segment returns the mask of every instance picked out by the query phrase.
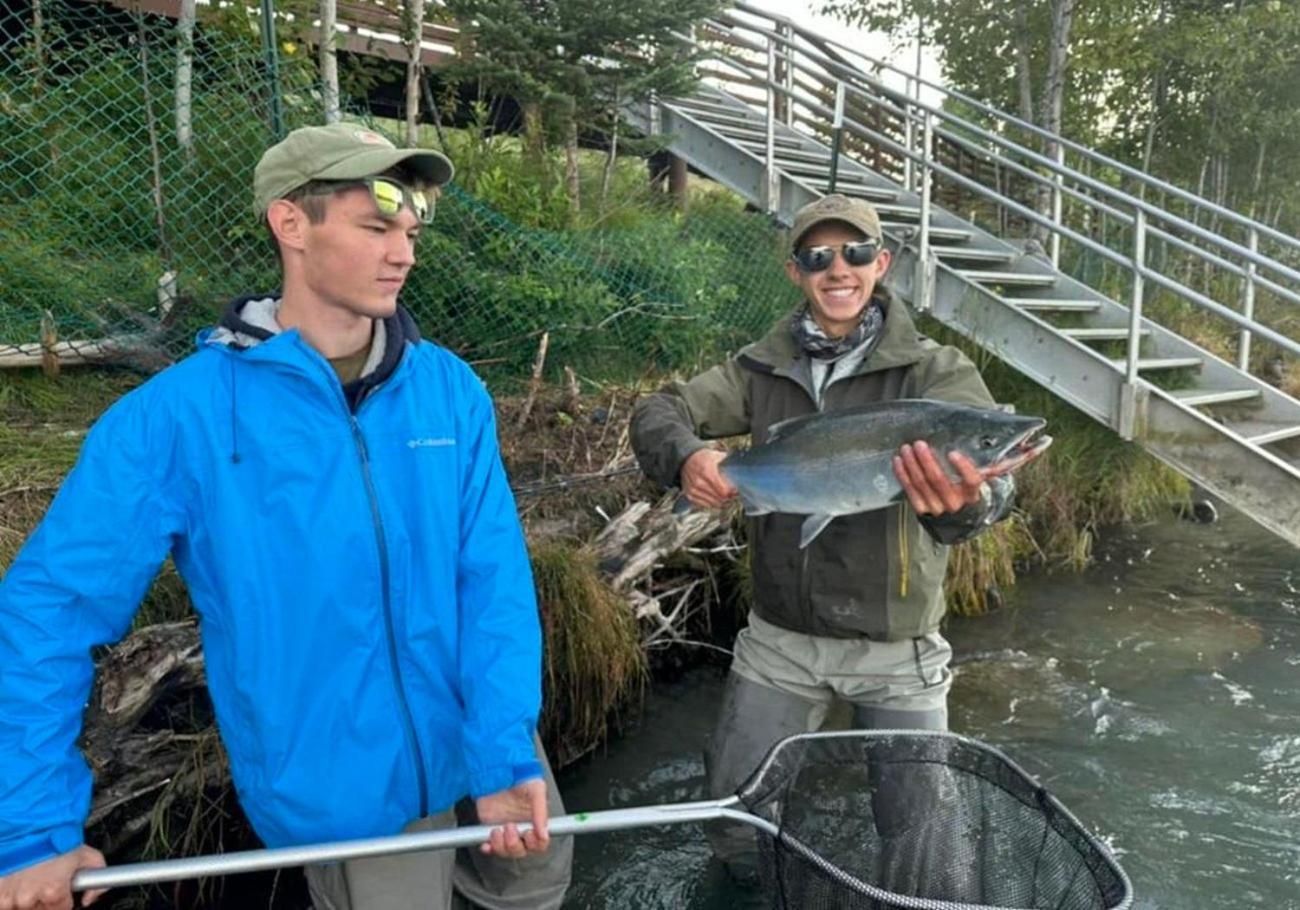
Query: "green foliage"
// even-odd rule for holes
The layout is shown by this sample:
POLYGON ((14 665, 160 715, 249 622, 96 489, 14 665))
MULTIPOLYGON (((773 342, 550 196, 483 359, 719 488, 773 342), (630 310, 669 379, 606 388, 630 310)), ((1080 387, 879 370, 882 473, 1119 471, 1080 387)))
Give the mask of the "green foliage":
POLYGON ((615 130, 616 111, 621 104, 647 98, 654 92, 667 95, 679 94, 694 82, 693 59, 687 47, 673 35, 721 9, 720 0, 646 0, 636 3, 607 0, 448 0, 446 10, 461 27, 461 48, 468 52, 448 70, 453 79, 479 79, 489 92, 511 97, 544 119, 533 127, 561 134, 571 121, 608 132, 615 130))
MULTIPOLYGON (((1300 197, 1300 164, 1288 151, 1300 127, 1300 6, 1288 0, 1253 0, 1217 5, 1199 0, 1105 0, 1074 4, 1062 133, 1131 165, 1142 166, 1149 155, 1151 172, 1168 181, 1283 225, 1294 225, 1300 197)), ((1017 63, 1022 46, 1028 59, 1037 120, 1042 101, 1039 92, 1046 70, 1052 7, 1061 0, 1031 0, 994 5, 973 0, 824 0, 823 8, 847 21, 888 32, 897 42, 914 40, 920 26, 924 43, 941 51, 945 83, 1003 110, 1023 114, 1017 63)))

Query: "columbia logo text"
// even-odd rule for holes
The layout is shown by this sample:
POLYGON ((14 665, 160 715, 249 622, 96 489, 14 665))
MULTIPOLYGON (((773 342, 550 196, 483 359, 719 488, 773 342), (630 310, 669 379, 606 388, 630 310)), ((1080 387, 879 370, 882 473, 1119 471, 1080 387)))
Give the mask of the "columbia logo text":
POLYGON ((411 449, 434 447, 441 447, 454 446, 456 442, 455 438, 445 437, 426 437, 424 438, 413 438, 407 441, 406 445, 411 449))

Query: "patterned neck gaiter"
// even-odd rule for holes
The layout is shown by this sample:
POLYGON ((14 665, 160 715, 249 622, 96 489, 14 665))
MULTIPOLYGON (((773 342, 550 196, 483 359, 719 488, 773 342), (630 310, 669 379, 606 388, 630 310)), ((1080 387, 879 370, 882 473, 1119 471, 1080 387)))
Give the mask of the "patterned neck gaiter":
POLYGON ((884 311, 879 301, 872 297, 863 309, 857 327, 839 339, 830 339, 816 321, 807 303, 793 315, 791 329, 796 342, 807 355, 817 360, 834 360, 864 344, 868 345, 868 354, 879 340, 884 323, 884 311))

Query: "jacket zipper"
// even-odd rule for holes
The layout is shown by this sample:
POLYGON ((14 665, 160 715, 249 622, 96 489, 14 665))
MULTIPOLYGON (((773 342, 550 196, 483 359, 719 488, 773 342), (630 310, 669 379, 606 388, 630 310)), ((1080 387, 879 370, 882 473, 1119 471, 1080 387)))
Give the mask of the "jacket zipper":
POLYGON ((348 420, 361 462, 363 477, 371 512, 373 526, 378 545, 381 575, 383 611, 389 658, 404 728, 410 746, 415 756, 419 797, 420 819, 428 815, 428 789, 423 752, 420 745, 409 703, 406 696, 398 655, 390 592, 390 573, 385 534, 372 475, 367 446, 356 416, 349 412, 348 420))

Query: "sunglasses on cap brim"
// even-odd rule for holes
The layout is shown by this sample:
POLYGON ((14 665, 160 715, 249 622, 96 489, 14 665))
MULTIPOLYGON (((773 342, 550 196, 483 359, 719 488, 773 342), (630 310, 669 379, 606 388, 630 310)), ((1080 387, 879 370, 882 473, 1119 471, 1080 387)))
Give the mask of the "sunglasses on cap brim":
POLYGON ((837 251, 841 253, 849 266, 857 267, 869 265, 874 261, 880 250, 880 244, 872 240, 845 243, 838 246, 813 246, 796 249, 790 256, 801 272, 806 274, 823 271, 830 267, 837 251))
POLYGON ((319 192, 328 193, 351 187, 367 187, 380 215, 386 219, 398 217, 404 205, 408 207, 421 223, 428 224, 433 220, 435 206, 433 193, 407 186, 394 179, 382 177, 372 177, 359 179, 322 182, 319 192))

